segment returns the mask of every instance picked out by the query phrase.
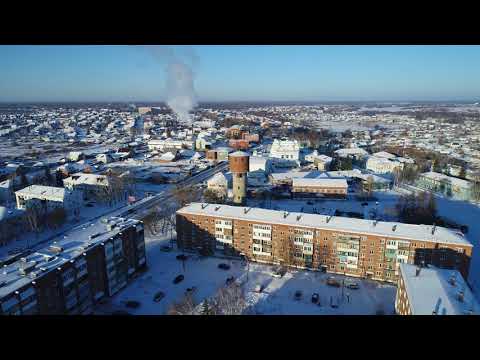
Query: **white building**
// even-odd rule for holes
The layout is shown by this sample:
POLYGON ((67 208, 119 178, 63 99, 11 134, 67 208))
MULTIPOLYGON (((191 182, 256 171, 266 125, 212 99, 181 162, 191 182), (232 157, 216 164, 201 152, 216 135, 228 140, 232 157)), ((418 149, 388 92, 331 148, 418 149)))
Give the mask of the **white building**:
POLYGON ((110 187, 110 183, 108 178, 106 175, 102 175, 82 173, 76 173, 67 178, 63 180, 64 185, 67 190, 82 192, 84 200, 97 199, 101 198, 102 195, 107 193, 107 192, 110 187))
POLYGON ((366 165, 366 169, 371 171, 375 173, 383 174, 392 173, 397 169, 403 169, 404 163, 397 161, 394 157, 393 160, 385 157, 370 156, 367 160, 366 165))
POLYGON ((344 148, 342 149, 336 150, 335 153, 338 157, 343 158, 350 158, 359 160, 365 158, 368 154, 368 152, 361 148, 344 148))
POLYGON ((276 159, 281 160, 276 162, 281 165, 291 163, 299 163, 300 151, 300 146, 296 140, 288 140, 286 137, 281 139, 275 139, 271 147, 270 152, 270 157, 276 159))
POLYGON ((173 149, 181 150, 185 148, 188 149, 193 149, 194 142, 191 140, 185 140, 165 139, 155 139, 148 141, 147 146, 150 151, 154 150, 161 151, 173 149))
POLYGON ((227 196, 228 190, 228 181, 225 175, 221 172, 217 173, 217 174, 207 181, 207 188, 215 192, 220 196, 225 198, 227 196))
POLYGON ((268 173, 270 170, 271 164, 271 160, 265 157, 257 156, 251 156, 249 160, 249 172, 253 172, 259 170, 264 171, 262 172, 268 173))
POLYGON ((27 209, 31 207, 38 207, 45 212, 48 212, 58 207, 63 207, 67 210, 72 210, 80 206, 80 197, 78 192, 74 191, 70 191, 63 188, 38 185, 32 185, 15 192, 17 207, 19 209, 27 209))

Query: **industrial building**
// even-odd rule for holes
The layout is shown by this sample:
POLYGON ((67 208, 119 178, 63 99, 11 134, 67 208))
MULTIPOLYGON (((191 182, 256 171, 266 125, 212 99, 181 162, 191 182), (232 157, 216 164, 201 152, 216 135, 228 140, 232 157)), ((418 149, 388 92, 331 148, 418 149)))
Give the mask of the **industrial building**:
POLYGON ((320 178, 292 178, 292 193, 293 197, 317 197, 340 198, 346 198, 348 190, 348 184, 346 179, 320 178))
POLYGON ((10 264, 4 264, 0 277, 0 314, 23 315, 46 314, 91 314, 93 306, 103 298, 112 296, 127 285, 128 280, 145 267, 146 262, 143 224, 137 220, 118 218, 111 218, 106 222, 74 230, 65 235, 62 239, 43 249, 29 254, 10 264))
POLYGON ((193 203, 177 211, 177 241, 179 248, 195 250, 199 247, 209 246, 213 249, 220 247, 228 254, 233 255, 245 254, 249 258, 256 261, 277 264, 281 264, 385 281, 396 282, 399 272, 398 266, 402 263, 418 264, 422 262, 444 268, 457 268, 465 278, 468 274, 473 245, 463 235, 446 228, 436 226, 418 225, 301 213, 214 204, 193 203))

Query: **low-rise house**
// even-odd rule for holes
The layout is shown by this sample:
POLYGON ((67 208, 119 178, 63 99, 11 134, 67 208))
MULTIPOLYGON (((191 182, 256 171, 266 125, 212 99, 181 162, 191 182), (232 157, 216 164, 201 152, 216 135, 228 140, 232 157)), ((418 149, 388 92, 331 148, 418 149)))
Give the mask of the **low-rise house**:
POLYGON ((67 190, 81 192, 85 201, 94 200, 99 200, 103 199, 108 192, 111 185, 108 176, 104 175, 81 173, 77 173, 63 180, 64 185, 67 190))
POLYGON ((399 170, 403 169, 403 163, 395 160, 395 158, 392 160, 388 158, 382 157, 373 156, 369 156, 366 162, 366 169, 371 171, 375 173, 383 174, 392 173, 397 169, 399 170))
POLYGON ((47 213, 56 208, 61 207, 68 211, 78 209, 80 205, 80 197, 78 192, 68 190, 63 188, 39 185, 31 185, 23 189, 15 192, 17 208, 26 210, 35 206, 45 213, 47 213))
POLYGON ((253 172, 259 170, 260 170, 266 173, 269 173, 271 169, 271 161, 269 158, 258 156, 250 156, 249 161, 249 172, 253 172))
POLYGON ((207 181, 207 188, 217 193, 220 197, 224 198, 227 196, 228 192, 228 180, 225 175, 221 172, 220 172, 216 174, 213 177, 207 181))
POLYGON ((362 160, 368 156, 368 152, 361 148, 345 148, 337 150, 336 149, 335 154, 340 158, 350 158, 354 160, 362 160))
POLYGON ((348 185, 346 179, 318 178, 294 178, 292 182, 292 195, 295 197, 321 197, 344 198, 346 197, 348 190, 348 185))
POLYGON ((461 200, 470 200, 472 195, 471 193, 472 189, 472 183, 466 180, 448 176, 440 173, 434 172, 427 172, 420 175, 416 183, 417 186, 423 189, 430 191, 437 192, 449 197, 455 198, 461 200))

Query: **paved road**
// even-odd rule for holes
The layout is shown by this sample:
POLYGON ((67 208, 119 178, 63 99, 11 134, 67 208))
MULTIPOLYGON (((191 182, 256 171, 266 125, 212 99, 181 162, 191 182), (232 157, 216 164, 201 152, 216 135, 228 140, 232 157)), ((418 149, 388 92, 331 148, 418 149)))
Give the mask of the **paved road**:
MULTIPOLYGON (((43 247, 44 244, 61 236, 74 229, 83 227, 102 218, 113 217, 126 217, 140 219, 153 207, 173 197, 172 190, 165 190, 153 196, 150 196, 130 205, 125 206, 107 213, 102 214, 90 219, 86 222, 81 224, 76 224, 62 231, 35 243, 30 249, 30 251, 35 251, 43 247)), ((192 185, 200 183, 204 181, 219 172, 226 170, 228 167, 228 161, 223 161, 215 166, 190 177, 178 183, 180 185, 192 185)), ((1 260, 5 260, 13 255, 1 257, 1 260)), ((23 254, 18 254, 15 256, 23 256, 23 254)))

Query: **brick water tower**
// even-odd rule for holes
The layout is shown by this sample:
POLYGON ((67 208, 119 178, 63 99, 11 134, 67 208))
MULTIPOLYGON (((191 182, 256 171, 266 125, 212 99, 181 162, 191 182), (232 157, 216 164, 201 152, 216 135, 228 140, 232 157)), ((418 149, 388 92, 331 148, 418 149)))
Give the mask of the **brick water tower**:
POLYGON ((237 151, 229 155, 229 162, 230 170, 232 174, 233 178, 233 200, 234 204, 239 205, 244 205, 246 200, 247 186, 247 174, 249 170, 249 154, 241 151, 237 151))

